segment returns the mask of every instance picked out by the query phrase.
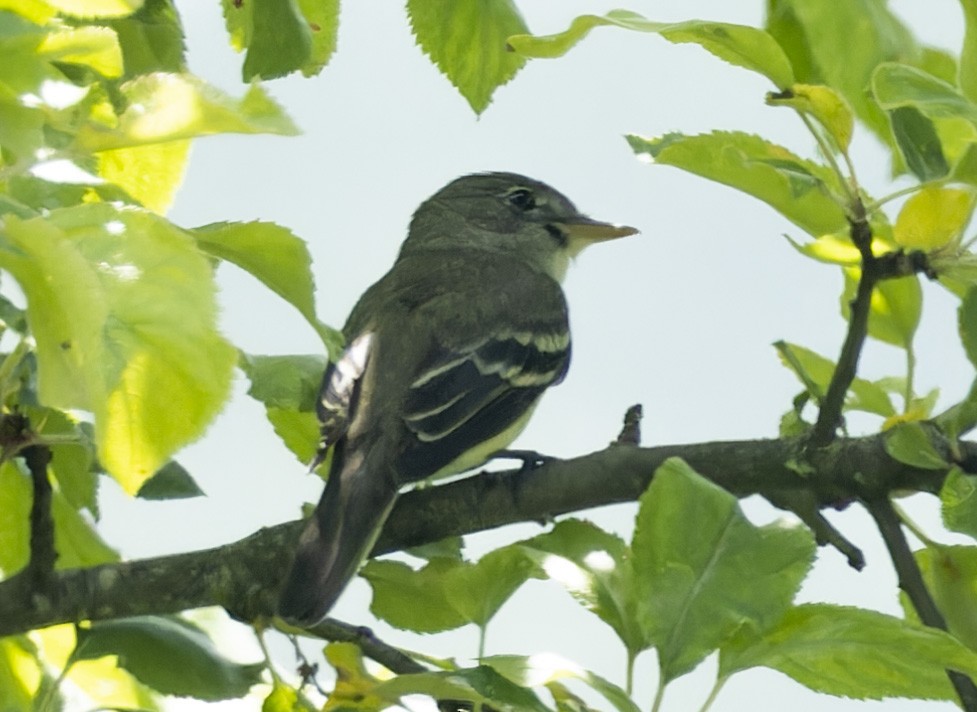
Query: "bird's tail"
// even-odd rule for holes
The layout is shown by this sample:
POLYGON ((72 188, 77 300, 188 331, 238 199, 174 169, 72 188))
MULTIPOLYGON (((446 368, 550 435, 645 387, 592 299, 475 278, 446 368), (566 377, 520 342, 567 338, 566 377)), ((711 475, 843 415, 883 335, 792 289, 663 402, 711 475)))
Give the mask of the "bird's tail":
POLYGON ((398 488, 385 473, 366 471, 372 458, 368 457, 356 467, 333 468, 322 497, 300 538, 296 554, 282 590, 279 602, 279 615, 288 622, 305 627, 316 624, 325 617, 372 547, 398 495, 398 488))

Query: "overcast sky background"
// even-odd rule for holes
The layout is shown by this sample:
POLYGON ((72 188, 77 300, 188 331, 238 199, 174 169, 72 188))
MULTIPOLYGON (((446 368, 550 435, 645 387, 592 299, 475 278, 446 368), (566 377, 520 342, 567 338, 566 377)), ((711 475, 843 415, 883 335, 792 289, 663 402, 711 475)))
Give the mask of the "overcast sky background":
MULTIPOLYGON (((729 189, 678 171, 636 161, 622 135, 707 132, 715 129, 752 131, 813 157, 813 142, 791 110, 764 107, 767 80, 724 63, 694 45, 672 45, 655 36, 601 27, 562 60, 530 62, 479 118, 415 45, 400 2, 346 2, 342 12, 338 52, 319 78, 277 80, 266 85, 305 133, 298 138, 221 136, 198 141, 170 219, 187 228, 216 221, 270 220, 288 227, 310 244, 317 281, 320 318, 338 328, 358 295, 390 266, 418 203, 460 174, 493 169, 520 172, 553 184, 594 217, 637 226, 642 235, 591 248, 579 258, 566 279, 575 346, 568 380, 547 394, 518 444, 557 456, 575 456, 602 448, 616 436, 628 405, 644 404, 644 445, 777 436, 778 420, 800 388, 770 345, 781 338, 836 357, 845 328, 838 309, 840 271, 799 257, 781 235, 802 233, 767 206, 729 189)), ((128 557, 141 557, 220 545, 297 516, 301 502, 317 500, 322 485, 285 451, 240 377, 234 400, 203 440, 179 455, 209 496, 172 504, 131 501, 107 484, 101 532, 128 557)), ((610 631, 582 609, 555 583, 530 582, 514 597, 489 629, 488 653, 555 651, 623 686, 625 653, 610 631)), ((224 331, 233 342, 249 353, 319 353, 321 343, 294 310, 240 271, 220 268, 224 331)), ((857 575, 834 550, 823 551, 801 599, 861 605, 898 615, 895 577, 867 516, 854 509, 830 517, 868 555, 868 569, 857 575)), ((865 703, 818 696, 775 672, 753 671, 732 677, 713 709, 870 711, 949 710, 952 705, 904 701, 865 703)), ((942 388, 941 407, 964 395, 973 375, 956 338, 954 303, 926 284, 924 321, 918 334, 917 391, 942 388)), ((241 58, 229 49, 217 1, 177 0, 188 33, 190 70, 239 96, 241 58)), ((655 20, 707 19, 761 25, 763 2, 707 0, 655 3, 635 1, 625 6, 655 20)), ((963 38, 962 15, 956 0, 900 1, 891 4, 928 43, 956 50, 963 38)), ((577 14, 606 11, 616 6, 575 0, 523 0, 518 3, 534 33, 561 32, 577 14)), ((416 637, 376 625, 375 632, 397 645, 461 659, 476 653, 477 633, 473 628, 441 636, 416 637)), ((860 130, 853 151, 861 180, 875 196, 889 191, 887 158, 873 140, 860 130)), ((666 695, 664 710, 698 709, 712 684, 716 662, 711 658, 696 673, 673 683, 666 695)), ((861 373, 872 378, 903 373, 902 353, 870 342, 861 373)), ((340 619, 372 625, 367 584, 356 581, 333 612, 340 619)), ((620 505, 586 513, 596 523, 630 538, 635 507, 620 505)), ((542 531, 532 524, 469 538, 470 555, 542 531)), ((636 701, 648 710, 656 684, 654 653, 645 653, 636 668, 636 701)), ((933 499, 913 502, 912 511, 937 535, 938 509, 933 499)), ((747 500, 745 510, 759 523, 782 516, 762 501, 747 500)), ((257 656, 246 629, 235 633, 239 652, 257 656)))

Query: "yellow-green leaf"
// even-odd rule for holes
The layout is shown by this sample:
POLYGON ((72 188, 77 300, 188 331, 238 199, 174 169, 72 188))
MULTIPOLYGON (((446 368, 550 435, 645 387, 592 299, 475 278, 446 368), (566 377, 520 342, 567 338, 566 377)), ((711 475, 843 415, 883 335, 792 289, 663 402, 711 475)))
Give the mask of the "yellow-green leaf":
POLYGON ((48 61, 84 65, 109 78, 121 77, 123 70, 122 52, 115 32, 107 27, 95 26, 83 26, 48 33, 38 48, 38 55, 48 61))
POLYGON ((178 140, 165 142, 107 150, 96 154, 99 175, 120 187, 144 206, 160 214, 164 214, 171 204, 177 190, 182 182, 190 148, 190 140, 178 140))
POLYGON ((46 0, 47 3, 56 8, 62 13, 82 18, 102 18, 121 17, 131 14, 143 6, 144 0, 46 0))
POLYGON ((295 135, 299 131, 281 108, 257 85, 251 85, 242 100, 235 99, 191 75, 158 73, 139 77, 124 84, 121 89, 128 106, 119 118, 117 126, 89 124, 79 130, 76 140, 78 149, 91 152, 178 140, 219 133, 269 133, 283 135, 295 135))
POLYGON ((811 116, 826 129, 836 144, 842 151, 847 150, 853 133, 854 121, 852 110, 842 95, 830 87, 822 85, 794 84, 786 91, 776 94, 767 94, 767 104, 774 106, 788 106, 800 112, 811 116))
POLYGON ((635 31, 657 33, 670 42, 698 44, 711 53, 729 63, 760 73, 770 79, 780 90, 794 83, 793 69, 787 57, 775 39, 765 31, 749 26, 699 20, 693 20, 677 23, 653 22, 636 13, 625 10, 614 10, 603 16, 586 15, 575 18, 568 29, 562 33, 546 36, 516 35, 509 38, 508 43, 513 50, 527 57, 548 58, 562 56, 598 26, 613 26, 635 31))
POLYGON ((841 231, 847 223, 844 211, 832 195, 840 193, 842 189, 835 174, 826 167, 800 158, 787 149, 757 136, 736 132, 715 132, 710 134, 693 136, 672 133, 654 139, 629 134, 626 138, 635 153, 650 158, 653 162, 673 166, 735 188, 766 202, 791 221, 814 236, 841 231))
POLYGON ((975 197, 974 191, 965 189, 925 186, 906 201, 897 218, 894 228, 894 239, 903 248, 929 251, 941 248, 960 236, 974 209, 975 197))
POLYGON ((152 213, 99 203, 52 211, 47 217, 21 221, 8 216, 0 264, 14 275, 27 297, 28 319, 37 347, 40 397, 47 406, 87 409, 95 414, 96 441, 100 462, 132 494, 178 449, 200 435, 226 400, 237 353, 216 330, 216 301, 212 267, 189 235, 152 213))

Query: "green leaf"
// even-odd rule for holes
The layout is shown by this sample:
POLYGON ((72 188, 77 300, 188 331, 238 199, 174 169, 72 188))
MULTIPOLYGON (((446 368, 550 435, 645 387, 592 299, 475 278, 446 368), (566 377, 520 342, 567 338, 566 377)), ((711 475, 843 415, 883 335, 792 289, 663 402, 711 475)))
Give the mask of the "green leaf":
POLYGON ((322 338, 327 347, 337 351, 342 344, 342 336, 336 331, 321 324, 315 314, 315 283, 311 268, 311 258, 306 243, 286 228, 267 222, 217 223, 197 228, 191 232, 196 237, 201 248, 210 254, 240 267, 251 274, 297 309, 322 338))
MULTIPOLYGON (((272 425, 275 432, 291 452, 295 455, 299 462, 307 466, 316 455, 320 438, 320 425, 314 412, 303 412, 290 409, 284 409, 273 407, 266 407, 266 416, 272 425)), ((317 470, 328 471, 329 457, 317 470)))
MULTIPOLYGON (((818 400, 823 397, 834 373, 835 363, 815 352, 795 344, 779 341, 774 344, 783 364, 797 375, 801 382, 812 396, 818 400)), ((886 390, 878 384, 856 376, 852 381, 845 405, 845 410, 859 410, 887 417, 895 415, 896 411, 886 390)))
POLYGON ((958 310, 958 327, 962 344, 970 362, 977 368, 977 286, 970 288, 964 297, 958 310))
POLYGON ((619 712, 639 712, 639 707, 633 702, 625 691, 601 677, 560 656, 548 652, 529 656, 513 655, 498 655, 480 659, 482 664, 488 666, 512 682, 522 687, 529 688, 544 686, 549 687, 555 682, 563 680, 576 680, 582 682, 601 695, 619 712))
POLYGON ((839 188, 836 176, 825 167, 797 157, 785 148, 771 143, 757 136, 735 132, 715 132, 707 135, 691 136, 672 133, 652 140, 629 134, 626 138, 636 154, 649 156, 656 163, 675 166, 692 173, 735 188, 768 203, 790 221, 814 236, 841 231, 847 224, 843 208, 829 196, 839 188))
POLYGON ((123 57, 116 33, 107 27, 93 26, 81 26, 72 28, 65 27, 49 32, 41 43, 37 50, 38 56, 47 61, 86 66, 109 78, 121 77, 123 70, 123 57))
POLYGON ((8 216, 0 264, 14 275, 27 296, 29 321, 37 344, 40 397, 46 404, 61 408, 80 408, 94 412, 99 459, 104 467, 132 494, 179 448, 199 436, 226 401, 237 353, 217 332, 215 290, 211 266, 186 234, 158 216, 132 209, 120 210, 105 203, 53 211, 44 219, 19 220, 8 216))
POLYGON ((841 3, 826 3, 819 0, 768 0, 767 29, 780 44, 793 64, 799 82, 828 85, 844 96, 856 115, 875 133, 888 144, 893 143, 885 114, 865 91, 871 80, 873 70, 882 62, 892 60, 914 63, 923 61, 925 56, 912 34, 882 0, 851 0, 841 3), (859 37, 859 42, 852 42, 851 37, 859 37))
POLYGON ((245 59, 242 70, 242 78, 246 82, 256 79, 270 79, 284 76, 303 67, 310 58, 312 46, 312 34, 308 24, 295 0, 251 0, 247 3, 242 3, 241 7, 250 13, 249 23, 250 33, 245 59))
POLYGON ((373 589, 373 598, 370 609, 375 616, 398 628, 426 633, 440 632, 460 627, 470 622, 465 616, 455 609, 447 598, 444 583, 445 573, 463 564, 452 559, 433 559, 421 569, 415 570, 402 562, 370 560, 360 571, 360 575, 368 581, 373 589))
POLYGON ((936 470, 945 470, 949 465, 937 451, 930 440, 923 425, 918 422, 901 423, 886 431, 884 438, 884 446, 887 453, 896 460, 914 467, 936 470))
POLYGON ((960 52, 959 71, 957 82, 963 95, 973 102, 977 103, 977 0, 961 0, 961 5, 963 9, 965 22, 965 31, 963 45, 960 52))
MULTIPOLYGON (((977 547, 939 545, 926 547, 915 552, 915 558, 920 567, 927 589, 931 593, 938 608, 944 616, 949 632, 972 650, 977 650, 977 547)), ((912 605, 901 591, 902 605, 913 611, 912 605)))
POLYGON ((889 112, 891 129, 898 148, 910 171, 922 182, 935 180, 947 175, 949 168, 938 133, 932 121, 916 108, 911 106, 901 106, 889 112))
MULTIPOLYGON (((32 499, 32 489, 29 477, 20 471, 10 460, 0 465, 0 570, 9 575, 26 565, 29 557, 30 525, 30 511, 32 499)), ((87 519, 79 514, 60 492, 52 492, 51 512, 54 523, 55 545, 58 555, 56 565, 58 569, 85 567, 117 560, 119 555, 102 540, 87 519)))
POLYGON ((312 43, 309 59, 301 69, 303 74, 308 77, 318 74, 325 65, 329 62, 337 47, 340 5, 339 0, 298 0, 299 6, 310 28, 312 43))
POLYGON ((950 530, 966 534, 977 539, 977 476, 964 473, 959 467, 953 467, 949 472, 940 491, 940 495, 943 523, 950 530))
POLYGON ((743 627, 762 630, 776 622, 786 611, 813 561, 816 546, 808 529, 780 522, 758 528, 745 518, 734 496, 696 474, 686 463, 674 458, 665 462, 655 473, 652 484, 641 498, 632 549, 639 593, 644 604, 642 620, 656 642, 663 682, 667 682, 689 671, 743 627))
POLYGON ((502 606, 522 584, 535 575, 536 569, 519 546, 510 546, 491 551, 474 563, 464 562, 446 572, 443 578, 446 601, 467 620, 483 628, 488 624, 502 606))
POLYGON ((20 405, 20 410, 30 421, 41 437, 69 441, 51 445, 52 458, 48 468, 57 480, 58 488, 68 504, 76 510, 87 509, 97 518, 98 512, 97 490, 98 486, 98 474, 94 468, 94 443, 88 427, 69 414, 50 408, 20 405))
MULTIPOLYGON (((922 306, 922 291, 917 277, 911 276, 885 280, 876 285, 871 301, 868 328, 869 336, 883 342, 905 349, 911 348, 913 338, 921 316, 922 306)), ((856 293, 859 270, 855 268, 844 268, 845 286, 841 300, 841 311, 846 320, 850 318, 850 305, 856 293)))
POLYGON ((880 106, 888 111, 905 106, 914 107, 929 118, 962 118, 972 123, 977 123, 977 106, 962 95, 950 84, 922 70, 907 65, 889 62, 879 65, 872 76, 872 90, 880 106))
POLYGON ((535 567, 517 544, 490 552, 474 563, 453 559, 435 558, 418 571, 398 562, 368 562, 361 574, 373 585, 374 595, 370 611, 393 625, 419 632, 432 632, 454 628, 470 623, 484 627, 514 592, 527 580, 535 575, 535 567))
POLYGON ((126 17, 111 20, 106 23, 115 30, 123 56, 126 79, 158 71, 178 73, 186 71, 184 33, 176 7, 168 0, 148 0, 138 11, 126 17))
POLYGON ((655 642, 646 636, 637 618, 638 600, 630 551, 621 539, 589 522, 572 519, 557 522, 552 531, 523 542, 529 554, 549 577, 563 585, 574 598, 613 629, 632 656, 651 646, 655 642))
POLYGON ((307 355, 265 356, 243 354, 240 366, 252 383, 247 394, 269 407, 310 412, 314 411, 324 372, 327 366, 326 359, 320 356, 307 355))
POLYGON ((598 26, 613 26, 636 31, 657 33, 670 42, 698 44, 711 53, 729 63, 761 74, 771 80, 779 89, 789 87, 794 81, 793 70, 785 54, 774 38, 765 31, 749 26, 699 20, 693 20, 677 23, 667 23, 651 21, 636 13, 625 10, 613 10, 604 16, 586 15, 575 18, 567 30, 558 34, 546 36, 519 35, 508 38, 509 47, 527 57, 550 58, 562 56, 598 26))
POLYGON ((147 500, 165 500, 194 498, 205 494, 187 470, 176 461, 172 460, 168 462, 141 486, 137 494, 139 498, 147 500))
POLYGON ((943 631, 915 625, 874 611, 826 604, 809 604, 790 609, 779 623, 759 637, 744 634, 723 648, 720 655, 720 677, 753 667, 765 666, 779 671, 817 692, 860 699, 882 699, 890 697, 903 697, 915 699, 951 699, 955 697, 945 673, 946 667, 973 676, 977 670, 977 655, 943 631))
POLYGON ((851 109, 844 98, 830 87, 821 85, 795 84, 781 92, 767 95, 766 104, 773 106, 788 106, 803 114, 810 116, 825 128, 839 150, 846 151, 850 143, 854 127, 854 119, 851 109))
POLYGON ((90 123, 80 128, 76 138, 77 149, 92 152, 158 143, 220 133, 296 135, 299 130, 277 104, 257 85, 251 85, 242 100, 234 99, 192 75, 156 73, 139 77, 122 85, 120 89, 128 107, 118 118, 118 125, 109 127, 90 123))
POLYGON ((44 666, 39 658, 37 647, 25 636, 0 637, 0 709, 16 712, 36 709, 35 703, 39 697, 41 683, 45 675, 44 666))
POLYGON ((95 659, 108 655, 118 656, 118 664, 145 684, 162 694, 188 696, 211 701, 243 697, 260 680, 264 664, 237 664, 223 657, 201 629, 175 617, 145 616, 141 617, 91 623, 91 628, 79 628, 77 646, 72 656, 79 660, 95 659))
POLYGON ((975 203, 975 194, 973 190, 932 186, 924 186, 906 201, 900 211, 894 227, 894 238, 897 244, 907 249, 915 249, 927 251, 939 249, 958 239, 971 218, 975 203))
POLYGON ((476 114, 482 113, 487 107, 495 90, 512 79, 525 63, 524 58, 507 50, 506 40, 511 36, 528 32, 527 28, 515 4, 510 0, 482 0, 475 2, 464 0, 408 0, 407 7, 411 27, 418 44, 440 70, 462 94, 476 114))
POLYGON ((190 150, 190 140, 179 140, 101 151, 95 155, 98 175, 121 188, 142 205, 160 214, 164 214, 171 205, 177 190, 182 184, 190 150))
POLYGON ((373 691, 393 702, 406 695, 423 694, 439 699, 470 701, 483 706, 487 705, 497 709, 533 712, 550 712, 533 691, 512 682, 487 665, 480 665, 473 668, 456 669, 448 671, 400 675, 375 687, 373 691))

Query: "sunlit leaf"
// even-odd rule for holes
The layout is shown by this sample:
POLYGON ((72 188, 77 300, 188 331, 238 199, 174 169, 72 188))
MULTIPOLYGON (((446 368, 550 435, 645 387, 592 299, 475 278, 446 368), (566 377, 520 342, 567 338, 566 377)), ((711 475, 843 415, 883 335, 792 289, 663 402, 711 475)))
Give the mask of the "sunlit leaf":
POLYGON ((969 221, 974 209, 975 191, 953 188, 925 186, 907 200, 900 211, 894 227, 894 239, 901 246, 907 249, 934 250, 946 245, 959 236, 969 221))
POLYGON ((259 85, 251 85, 242 99, 234 99, 192 75, 156 73, 139 77, 122 85, 121 90, 128 107, 119 117, 117 126, 106 126, 89 123, 79 130, 76 140, 78 149, 92 152, 172 141, 219 133, 268 133, 293 136, 299 130, 259 85))
POLYGON ((480 661, 513 682, 523 687, 530 688, 544 686, 548 687, 554 682, 564 680, 578 680, 602 695, 619 712, 639 712, 639 708, 628 696, 626 692, 610 682, 570 661, 554 654, 545 653, 527 656, 511 655, 500 655, 484 658, 480 661))
POLYGON ((768 33, 754 27, 725 23, 696 20, 677 23, 653 22, 636 13, 625 10, 613 10, 604 16, 586 15, 575 18, 567 30, 558 34, 545 36, 518 35, 509 38, 509 44, 516 52, 531 57, 549 58, 562 56, 597 26, 613 26, 636 31, 657 33, 669 41, 676 43, 695 43, 727 62, 759 73, 767 77, 779 88, 785 88, 793 84, 793 72, 789 61, 777 42, 768 33))
POLYGON ((673 166, 735 188, 766 202, 788 219, 812 235, 816 236, 839 231, 847 224, 845 214, 839 203, 830 197, 838 186, 836 176, 825 167, 798 157, 785 148, 753 135, 733 132, 715 132, 707 135, 689 136, 673 133, 652 140, 631 134, 626 137, 635 153, 650 157, 653 162, 673 166))
POLYGON ((851 109, 844 98, 830 87, 822 85, 794 84, 788 89, 776 94, 767 94, 767 104, 775 106, 787 106, 812 117, 826 129, 838 148, 846 151, 851 141, 854 125, 854 119, 851 109))
POLYGON ((525 58, 506 50, 506 40, 511 36, 527 32, 527 28, 515 4, 510 0, 482 0, 475 2, 464 0, 408 0, 407 7, 411 27, 418 44, 440 70, 458 90, 478 115, 486 109, 495 90, 512 79, 525 63, 525 58))
POLYGON ((200 434, 223 405, 229 389, 237 354, 216 330, 215 288, 211 266, 188 235, 156 216, 135 209, 121 210, 107 204, 92 204, 51 212, 46 219, 6 220, 7 251, 0 251, 0 263, 14 275, 27 296, 29 321, 37 344, 40 395, 44 402, 60 408, 80 408, 94 412, 99 458, 102 464, 131 494, 177 450, 200 434))

